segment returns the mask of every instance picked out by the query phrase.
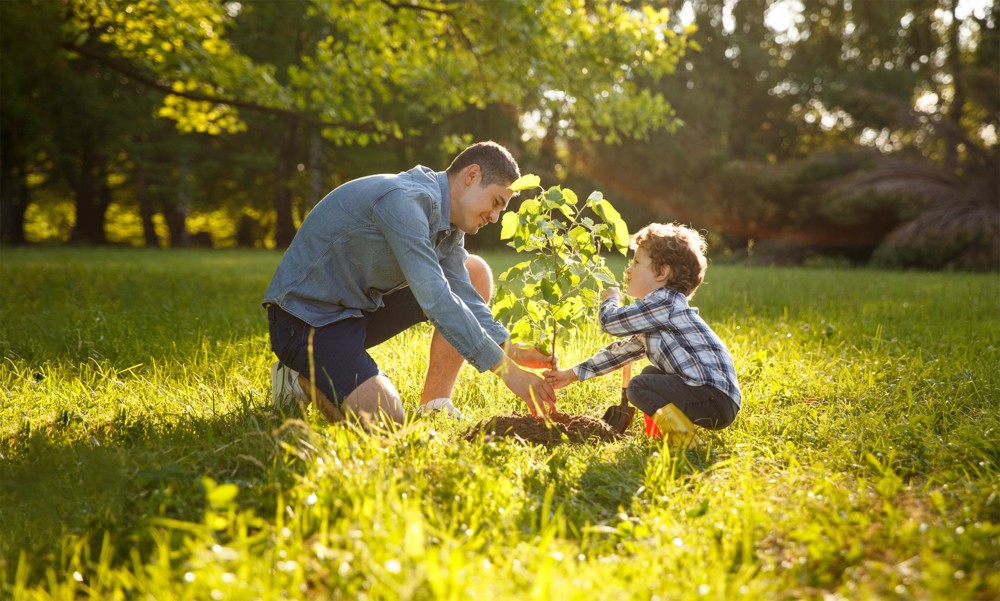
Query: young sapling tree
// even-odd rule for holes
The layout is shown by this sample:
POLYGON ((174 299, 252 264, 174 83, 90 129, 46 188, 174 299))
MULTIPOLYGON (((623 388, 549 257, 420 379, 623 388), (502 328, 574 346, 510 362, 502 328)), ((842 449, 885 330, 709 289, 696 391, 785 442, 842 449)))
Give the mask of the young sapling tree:
POLYGON ((510 185, 514 192, 538 188, 539 194, 523 201, 518 211, 506 213, 502 220, 501 238, 519 253, 531 254, 530 259, 520 262, 503 272, 498 278, 499 286, 493 305, 494 316, 508 324, 513 342, 532 345, 546 353, 555 355, 557 339, 562 335, 575 335, 596 306, 603 286, 617 286, 616 277, 605 264, 602 250, 616 250, 625 255, 628 249, 629 231, 619 213, 600 192, 594 191, 580 207, 578 197, 572 190, 556 186, 542 191, 538 175, 524 175, 510 185))

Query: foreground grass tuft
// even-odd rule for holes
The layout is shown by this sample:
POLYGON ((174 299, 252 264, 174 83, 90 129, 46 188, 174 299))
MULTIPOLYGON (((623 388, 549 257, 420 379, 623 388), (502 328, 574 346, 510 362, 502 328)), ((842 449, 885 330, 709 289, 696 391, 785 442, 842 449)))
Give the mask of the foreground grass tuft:
MULTIPOLYGON (((323 423, 313 414, 280 416, 268 407, 270 355, 260 297, 280 256, 269 252, 176 252, 121 250, 4 250, 0 265, 0 352, 0 597, 33 598, 552 598, 840 598, 984 599, 1000 597, 1000 374, 1000 281, 993 275, 713 267, 694 302, 735 354, 745 405, 734 427, 707 435, 688 453, 672 452, 633 426, 623 441, 599 445, 524 446, 510 440, 466 442, 463 435, 478 419, 524 410, 495 377, 464 368, 454 399, 470 420, 461 424, 438 418, 411 421, 395 432, 375 434, 323 423)), ((412 409, 422 385, 430 329, 420 326, 373 351, 412 409)), ((611 375, 565 389, 559 396, 562 411, 598 416, 618 398, 620 381, 611 375)), ((567 366, 609 340, 591 327, 559 353, 567 366)), ((493 257, 496 269, 513 257, 493 257)))

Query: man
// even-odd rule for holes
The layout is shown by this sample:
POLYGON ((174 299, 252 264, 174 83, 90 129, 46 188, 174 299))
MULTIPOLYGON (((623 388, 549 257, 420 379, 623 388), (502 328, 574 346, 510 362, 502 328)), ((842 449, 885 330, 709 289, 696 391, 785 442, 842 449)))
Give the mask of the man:
POLYGON ((555 411, 555 395, 550 385, 536 375, 516 367, 555 367, 556 360, 533 349, 511 344, 509 332, 493 318, 487 303, 492 293, 492 275, 485 261, 464 251, 464 236, 475 234, 488 223, 495 223, 513 195, 509 185, 519 177, 519 167, 505 147, 486 141, 463 150, 444 173, 420 166, 396 175, 375 175, 350 181, 332 191, 309 213, 278 266, 263 302, 268 311, 271 346, 278 359, 272 370, 272 397, 277 407, 308 398, 303 389, 311 390, 324 415, 332 421, 386 417, 399 424, 405 417, 398 391, 365 350, 428 318, 435 327, 419 412, 443 409, 458 415, 450 398, 463 358, 480 371, 491 370, 535 413, 555 411))

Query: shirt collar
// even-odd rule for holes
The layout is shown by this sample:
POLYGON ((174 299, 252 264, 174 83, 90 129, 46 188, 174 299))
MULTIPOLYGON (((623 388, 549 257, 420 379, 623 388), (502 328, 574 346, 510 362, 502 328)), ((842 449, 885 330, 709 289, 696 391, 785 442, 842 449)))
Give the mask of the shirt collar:
POLYGON ((665 299, 669 297, 673 298, 675 303, 677 298, 683 299, 684 303, 687 304, 687 299, 684 294, 673 288, 667 286, 663 286, 649 293, 644 299, 651 299, 658 298, 665 299))
POLYGON ((435 225, 435 231, 449 231, 453 228, 450 222, 450 187, 448 177, 446 172, 437 172, 436 176, 439 186, 441 194, 441 205, 438 222, 435 225))

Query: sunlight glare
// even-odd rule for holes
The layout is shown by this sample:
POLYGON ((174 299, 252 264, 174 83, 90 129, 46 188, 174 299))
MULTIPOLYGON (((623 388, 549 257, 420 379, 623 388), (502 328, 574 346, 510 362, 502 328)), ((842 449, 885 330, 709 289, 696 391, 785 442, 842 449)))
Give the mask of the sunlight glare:
POLYGON ((796 25, 803 21, 803 13, 805 8, 801 1, 797 0, 778 0, 767 8, 764 19, 766 25, 773 31, 787 35, 790 39, 795 40, 800 36, 796 25))
POLYGON ((914 104, 914 108, 919 111, 925 113, 936 113, 939 109, 939 98, 937 94, 933 92, 924 92, 921 96, 917 98, 914 104))
POLYGON ((988 16, 994 0, 959 0, 955 10, 956 17, 960 20, 964 20, 970 16, 974 16, 980 19, 984 19, 988 16))

